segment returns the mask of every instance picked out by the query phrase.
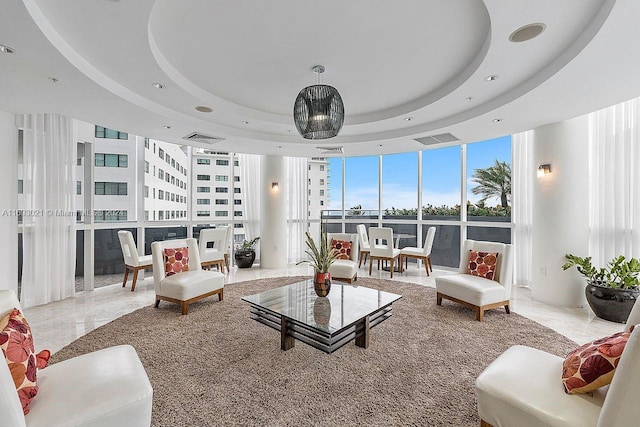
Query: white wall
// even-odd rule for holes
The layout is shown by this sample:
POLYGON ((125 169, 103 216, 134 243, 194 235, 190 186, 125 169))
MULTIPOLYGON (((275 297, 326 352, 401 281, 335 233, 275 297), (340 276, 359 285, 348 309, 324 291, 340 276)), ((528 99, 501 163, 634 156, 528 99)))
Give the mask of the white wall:
POLYGON ((18 219, 16 214, 12 214, 18 209, 17 198, 17 186, 18 174, 17 170, 18 158, 17 128, 15 124, 15 115, 0 111, 0 147, 2 147, 3 165, 0 169, 0 235, 2 235, 2 242, 0 246, 0 257, 3 261, 3 266, 0 278, 0 289, 11 289, 17 292, 18 280, 18 219))
POLYGON ((261 204, 260 227, 260 268, 282 268, 286 266, 287 260, 287 233, 285 195, 286 195, 285 168, 284 158, 280 156, 263 156, 261 160, 262 186, 260 190, 261 204), (272 182, 279 182, 279 190, 273 190, 272 182))
POLYGON ((552 166, 552 173, 537 178, 533 190, 533 260, 533 278, 532 295, 535 300, 554 305, 574 307, 586 305, 584 293, 585 284, 574 271, 563 271, 561 266, 564 262, 564 254, 571 253, 583 256, 588 254, 589 221, 588 216, 589 197, 588 186, 589 179, 588 168, 588 119, 586 115, 578 118, 541 127, 534 130, 534 161, 536 166, 549 162, 552 166))

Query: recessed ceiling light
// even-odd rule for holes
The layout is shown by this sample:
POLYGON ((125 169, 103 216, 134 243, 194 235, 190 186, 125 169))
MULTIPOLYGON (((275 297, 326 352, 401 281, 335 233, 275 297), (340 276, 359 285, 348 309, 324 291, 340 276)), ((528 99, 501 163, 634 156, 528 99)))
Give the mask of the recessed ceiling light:
POLYGON ((533 23, 521 27, 514 31, 509 37, 509 41, 516 43, 527 41, 532 39, 538 36, 546 29, 546 25, 542 23, 533 23))
POLYGON ((404 120, 407 121, 412 121, 413 119, 413 117, 405 117, 404 120))
POLYGON ((14 53, 15 51, 14 49, 8 46, 4 45, 0 45, 0 52, 7 53, 14 53))
POLYGON ((171 126, 162 126, 166 129, 171 129, 171 126))
POLYGON ((473 97, 470 96, 465 99, 468 101, 474 100, 473 99, 473 97))
POLYGON ((205 106, 196 106, 195 109, 200 112, 207 113, 209 113, 213 111, 212 108, 205 106))
POLYGON ((492 122, 497 123, 502 121, 504 119, 498 118, 496 118, 492 120, 492 122))
POLYGON ((164 87, 165 86, 160 83, 156 82, 151 84, 153 85, 152 86, 157 89, 163 89, 164 87))
POLYGON ((497 75, 489 75, 484 78, 487 81, 493 81, 497 80, 499 76, 497 75))
POLYGON ((282 149, 282 146, 280 145, 277 146, 278 149, 282 149))
POLYGON ((249 122, 245 120, 243 120, 242 123, 246 125, 250 123, 249 122))
POLYGON ((48 77, 48 78, 52 83, 56 83, 60 80, 54 77, 48 77))
POLYGON ((384 145, 380 144, 377 146, 381 147, 384 145))

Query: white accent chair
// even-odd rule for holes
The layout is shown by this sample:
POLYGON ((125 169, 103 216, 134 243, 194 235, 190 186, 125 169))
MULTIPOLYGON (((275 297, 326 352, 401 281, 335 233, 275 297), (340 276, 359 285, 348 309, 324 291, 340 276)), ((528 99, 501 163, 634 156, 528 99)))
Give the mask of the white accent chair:
POLYGON ((336 259, 329 269, 329 272, 334 279, 350 283, 357 280, 358 267, 357 263, 359 244, 359 240, 357 234, 331 233, 327 233, 327 240, 329 245, 331 245, 332 240, 350 241, 352 245, 351 250, 350 259, 336 259))
POLYGON ((200 230, 199 243, 199 251, 201 264, 204 269, 208 269, 212 266, 216 265, 220 271, 224 273, 224 269, 226 265, 225 260, 225 254, 227 253, 228 239, 228 226, 205 229, 200 230), (208 247, 211 242, 212 247, 208 247))
MULTIPOLYGON (((119 345, 79 356, 53 364, 37 372, 38 393, 31 402, 29 414, 24 415, 12 377, 2 351, 0 351, 0 425, 15 427, 38 426, 72 426, 95 427, 121 426, 148 427, 151 421, 153 390, 143 366, 134 348, 128 345, 119 345)), ((5 315, 14 308, 22 309, 14 292, 10 290, 0 290, 0 317, 5 315)))
POLYGON ((403 259, 406 263, 405 268, 408 268, 408 258, 416 258, 422 260, 424 264, 427 276, 430 276, 430 269, 432 272, 431 253, 432 247, 436 231, 436 227, 429 227, 424 242, 423 248, 413 247, 405 247, 401 249, 400 256, 400 264, 403 264, 403 259))
POLYGON ((366 259, 369 254, 370 250, 370 245, 368 237, 366 228, 364 224, 358 224, 357 227, 357 231, 359 242, 359 262, 358 267, 360 267, 364 258, 365 265, 366 267, 366 259))
POLYGON ((511 244, 466 240, 462 249, 460 266, 457 274, 440 276, 435 278, 437 294, 437 305, 442 305, 442 298, 447 299, 464 305, 475 310, 476 314, 476 320, 483 321, 484 311, 503 306, 509 315, 510 311, 509 303, 512 283, 512 249, 511 244), (492 280, 467 274, 470 250, 488 252, 498 252, 495 279, 492 280))
POLYGON ((221 302, 223 300, 224 274, 216 271, 203 270, 201 265, 196 238, 188 238, 156 242, 152 242, 152 251, 155 289, 156 297, 155 305, 157 309, 161 300, 177 303, 181 305, 182 316, 188 314, 188 305, 196 301, 217 294, 221 302), (166 276, 165 271, 165 264, 164 249, 176 248, 187 247, 189 259, 189 271, 166 276))
MULTIPOLYGON (((369 275, 371 275, 373 261, 378 260, 378 270, 380 267, 380 261, 390 261, 390 277, 393 278, 394 266, 400 255, 400 249, 394 248, 393 241, 393 229, 389 227, 370 227, 369 230, 370 239, 369 266, 369 275)), ((402 264, 399 262, 399 270, 402 271, 402 264)))
MULTIPOLYGON (((640 422, 640 406, 637 401, 640 391, 640 325, 634 329, 626 345, 610 385, 587 394, 565 394, 561 378, 564 358, 536 349, 520 345, 512 346, 492 362, 476 379, 476 392, 481 426, 501 427, 506 426, 531 427, 543 426, 582 427, 586 426, 617 427, 637 426, 640 422)), ((640 303, 636 302, 626 324, 625 331, 629 331, 632 326, 640 323, 640 303)))
POLYGON ((151 255, 147 255, 139 256, 137 249, 132 233, 126 230, 117 231, 125 263, 125 269, 123 283, 123 287, 125 287, 130 269, 134 273, 131 289, 132 293, 135 289, 139 270, 143 270, 148 268, 152 268, 152 259, 151 255))

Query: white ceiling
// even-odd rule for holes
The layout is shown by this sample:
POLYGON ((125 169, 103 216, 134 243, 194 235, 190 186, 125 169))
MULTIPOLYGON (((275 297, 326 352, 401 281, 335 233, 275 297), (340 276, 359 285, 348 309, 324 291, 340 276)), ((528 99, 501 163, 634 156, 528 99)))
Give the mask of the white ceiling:
POLYGON ((344 146, 345 155, 404 152, 424 148, 414 138, 450 132, 465 143, 514 133, 584 114, 640 95, 640 0, 538 0, 534 1, 476 0, 329 0, 319 1, 261 0, 3 0, 0 16, 0 43, 16 49, 14 54, 0 54, 0 109, 14 113, 55 112, 123 131, 184 144, 184 136, 196 132, 225 139, 207 147, 222 151, 317 157, 317 147, 344 146), (298 135, 292 120, 293 103, 300 89, 317 81, 311 69, 317 63, 327 67, 322 80, 338 89, 345 103, 345 124, 338 138, 319 141, 306 140, 298 135), (529 23, 543 23, 547 29, 538 37, 522 43, 509 42, 511 32, 529 23), (210 114, 194 110, 200 105, 213 108, 210 114), (495 81, 485 81, 487 75, 499 75, 495 81), (154 89, 153 82, 164 84, 164 89, 154 89))

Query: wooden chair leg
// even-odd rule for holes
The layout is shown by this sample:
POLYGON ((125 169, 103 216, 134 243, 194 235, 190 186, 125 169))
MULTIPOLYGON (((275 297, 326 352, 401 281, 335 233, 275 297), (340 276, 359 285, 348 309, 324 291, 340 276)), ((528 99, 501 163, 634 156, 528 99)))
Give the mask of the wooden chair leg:
POLYGON ((509 304, 506 304, 504 307, 507 314, 510 314, 510 309, 509 304))
POLYGON ((159 307, 160 299, 156 299, 155 304, 155 308, 158 308, 159 307))
POLYGON ((482 308, 483 307, 477 307, 475 308, 476 314, 476 320, 481 322, 483 321, 484 311, 482 308))
POLYGON ((181 307, 182 315, 187 315, 188 313, 188 303, 183 301, 182 303, 181 301, 181 307))
POLYGON ((437 300, 436 302, 438 306, 441 306, 442 304, 442 297, 438 292, 437 294, 437 300))
POLYGON ((133 280, 132 283, 131 292, 134 292, 137 281, 137 278, 139 270, 140 269, 136 268, 134 270, 133 280))
POLYGON ((430 276, 429 271, 429 263, 428 258, 424 258, 423 261, 425 268, 427 276, 430 276))
POLYGON ((228 253, 227 255, 225 252, 224 256, 224 260, 227 270, 228 273, 230 273, 230 266, 228 253))
POLYGON ((122 287, 125 287, 128 277, 129 271, 129 267, 125 265, 125 267, 124 278, 122 287))
POLYGON ((395 258, 392 258, 390 261, 390 276, 391 280, 393 278, 394 266, 395 258))
POLYGON ((369 275, 371 275, 372 271, 372 264, 373 260, 370 256, 369 259, 369 275))
POLYGON ((223 293, 223 289, 221 289, 218 295, 219 297, 219 301, 223 301, 224 296, 223 293))
MULTIPOLYGON (((362 251, 359 255, 359 263, 358 268, 360 268, 362 263, 363 255, 362 251)), ((366 262, 365 265, 366 267, 366 262)))
POLYGON ((432 262, 430 256, 428 258, 430 271, 433 272, 432 262))

